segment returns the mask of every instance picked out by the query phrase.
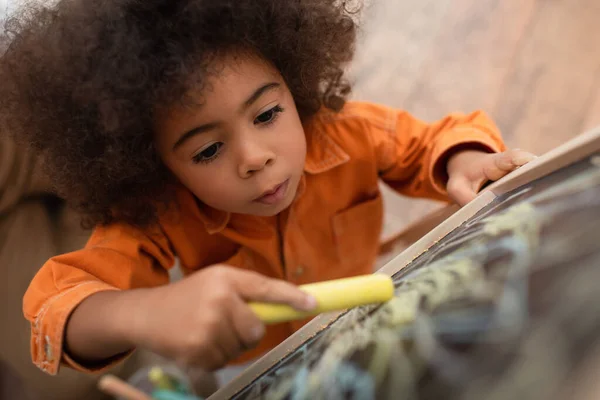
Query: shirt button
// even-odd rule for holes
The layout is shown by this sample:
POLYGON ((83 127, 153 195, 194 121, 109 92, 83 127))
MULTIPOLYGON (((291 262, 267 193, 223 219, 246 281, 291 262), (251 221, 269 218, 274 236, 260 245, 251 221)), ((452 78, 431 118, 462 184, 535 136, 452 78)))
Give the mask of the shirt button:
POLYGON ((298 277, 302 276, 304 274, 305 270, 306 269, 302 266, 298 266, 295 271, 295 276, 298 277))

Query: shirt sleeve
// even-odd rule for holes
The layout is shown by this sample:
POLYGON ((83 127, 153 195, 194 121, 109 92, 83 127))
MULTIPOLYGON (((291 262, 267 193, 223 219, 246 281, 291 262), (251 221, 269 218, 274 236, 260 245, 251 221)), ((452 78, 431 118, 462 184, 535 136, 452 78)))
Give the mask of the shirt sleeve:
POLYGON ((446 166, 449 156, 461 149, 476 149, 487 152, 500 152, 506 150, 499 131, 489 117, 483 111, 477 111, 470 114, 453 114, 433 123, 425 123, 406 112, 383 108, 376 113, 386 115, 386 124, 371 124, 370 133, 381 178, 396 191, 407 196, 422 197, 440 200, 448 200, 446 189, 447 179, 446 166))
POLYGON ((109 360, 104 364, 90 368, 79 364, 66 355, 63 350, 63 340, 67 320, 74 309, 86 298, 101 291, 131 289, 141 287, 155 287, 169 282, 168 270, 174 263, 174 257, 166 237, 159 229, 149 233, 124 224, 116 224, 96 229, 84 249, 55 257, 46 262, 33 279, 24 297, 23 305, 25 317, 31 322, 31 353, 33 362, 44 371, 53 375, 57 373, 61 364, 85 372, 96 372, 109 367, 128 355, 109 360))

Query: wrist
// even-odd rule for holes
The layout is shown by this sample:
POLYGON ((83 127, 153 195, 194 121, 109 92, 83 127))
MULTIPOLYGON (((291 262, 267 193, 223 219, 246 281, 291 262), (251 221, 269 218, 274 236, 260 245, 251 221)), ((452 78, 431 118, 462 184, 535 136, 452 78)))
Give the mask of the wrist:
POLYGON ((137 311, 136 306, 139 294, 129 291, 110 290, 96 293, 90 296, 77 306, 68 319, 65 334, 64 349, 75 361, 85 365, 89 365, 107 360, 131 350, 137 344, 132 327, 133 317, 137 311))
POLYGON ((489 154, 489 152, 484 151, 477 149, 468 148, 464 149, 461 149, 454 152, 448 157, 446 165, 446 172, 448 177, 452 176, 455 171, 464 169, 464 167, 469 165, 473 160, 485 155, 489 154))
POLYGON ((150 296, 152 289, 133 289, 119 293, 121 298, 115 303, 113 325, 113 330, 115 334, 122 342, 130 347, 136 347, 144 342, 144 334, 147 330, 149 313, 151 313, 151 307, 147 305, 150 303, 150 296))

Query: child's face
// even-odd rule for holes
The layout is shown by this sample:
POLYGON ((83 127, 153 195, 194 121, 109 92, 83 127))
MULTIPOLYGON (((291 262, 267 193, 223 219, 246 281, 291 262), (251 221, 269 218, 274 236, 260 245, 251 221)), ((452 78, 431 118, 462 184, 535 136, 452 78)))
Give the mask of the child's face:
POLYGON ((222 59, 223 70, 215 77, 209 78, 205 89, 199 94, 191 94, 200 106, 176 106, 161 115, 156 122, 156 144, 161 158, 178 179, 204 203, 214 208, 230 212, 255 215, 270 216, 279 213, 292 203, 303 171, 306 153, 306 143, 303 128, 290 92, 277 70, 258 58, 249 57, 237 58, 232 56, 222 59))

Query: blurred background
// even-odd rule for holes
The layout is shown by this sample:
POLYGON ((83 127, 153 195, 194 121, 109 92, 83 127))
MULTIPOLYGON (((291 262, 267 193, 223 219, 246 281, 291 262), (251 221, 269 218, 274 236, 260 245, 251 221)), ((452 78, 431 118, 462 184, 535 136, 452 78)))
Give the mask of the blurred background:
MULTIPOLYGON (((509 147, 522 148, 540 155, 558 146, 573 137, 600 124, 600 11, 600 2, 596 0, 370 0, 365 5, 360 43, 352 71, 355 99, 379 102, 404 109, 427 121, 434 121, 451 112, 470 112, 480 108, 491 115, 500 128, 509 147)), ((433 202, 402 198, 384 189, 386 208, 385 237, 393 236, 440 205, 433 202)))
MULTIPOLYGON (((355 85, 353 99, 377 102, 404 109, 427 121, 437 120, 449 112, 483 110, 493 117, 501 129, 508 145, 541 154, 600 124, 600 4, 599 0, 368 0, 363 11, 363 24, 356 58, 351 67, 351 75, 355 85)), ((20 276, 18 283, 12 278, 11 268, 29 268, 32 275, 50 253, 66 250, 59 243, 68 235, 86 236, 78 230, 76 223, 64 224, 45 216, 45 208, 32 205, 35 198, 5 210, 0 216, 0 279, 3 296, 0 308, 0 326, 6 328, 0 338, 0 358, 21 376, 32 398, 68 398, 67 393, 55 394, 58 381, 47 378, 30 363, 27 347, 29 339, 5 327, 28 328, 20 313, 20 299, 30 277, 20 276), (18 238, 35 239, 35 246, 28 246, 27 257, 15 252, 23 245, 18 238), (19 232, 9 227, 15 220, 27 220, 19 232)), ((384 190, 386 209, 384 237, 392 237, 441 205, 429 201, 406 199, 384 190)), ((15 384, 6 382, 0 369, 0 399, 23 398, 14 391, 15 384)), ((0 21, 6 11, 15 7, 17 0, 0 0, 0 21)), ((1 186, 4 177, 0 176, 0 199, 8 189, 1 186)), ((92 387, 89 379, 84 379, 78 387, 92 387)), ((0 156, 8 154, 2 150, 0 141, 0 156)), ((0 131, 0 140, 6 134, 0 131)))

